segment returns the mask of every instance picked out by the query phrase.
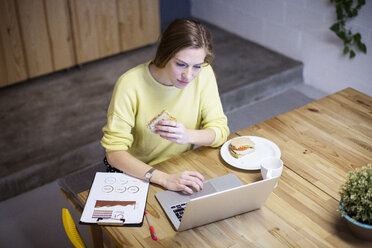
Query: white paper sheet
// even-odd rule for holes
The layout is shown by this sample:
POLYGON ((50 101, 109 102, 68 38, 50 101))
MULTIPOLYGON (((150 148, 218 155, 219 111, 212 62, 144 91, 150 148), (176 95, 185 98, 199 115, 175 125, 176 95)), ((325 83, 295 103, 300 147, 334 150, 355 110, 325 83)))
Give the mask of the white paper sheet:
POLYGON ((127 224, 138 224, 142 223, 143 219, 147 196, 149 186, 148 182, 133 177, 122 173, 97 172, 94 179, 88 198, 81 217, 80 221, 84 223, 88 223, 127 224))

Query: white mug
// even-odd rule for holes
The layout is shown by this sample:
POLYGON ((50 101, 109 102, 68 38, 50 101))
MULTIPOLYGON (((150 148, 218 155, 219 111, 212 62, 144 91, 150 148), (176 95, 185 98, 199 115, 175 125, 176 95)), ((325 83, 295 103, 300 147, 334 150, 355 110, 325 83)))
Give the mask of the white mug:
MULTIPOLYGON (((270 157, 265 159, 260 162, 261 172, 263 179, 269 179, 275 177, 280 177, 281 174, 283 169, 283 161, 279 158, 270 157)), ((275 183, 277 184, 273 187, 276 188, 278 183, 275 183)))

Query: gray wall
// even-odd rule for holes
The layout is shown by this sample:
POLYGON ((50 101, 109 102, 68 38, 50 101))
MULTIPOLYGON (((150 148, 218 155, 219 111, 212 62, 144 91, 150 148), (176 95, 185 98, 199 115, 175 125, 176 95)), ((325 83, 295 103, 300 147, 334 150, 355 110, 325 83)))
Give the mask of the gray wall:
POLYGON ((160 7, 161 25, 162 31, 166 28, 169 23, 175 19, 180 18, 187 18, 191 16, 191 7, 190 0, 160 0, 160 7))
POLYGON ((354 32, 360 32, 367 47, 367 55, 360 53, 352 60, 342 55, 343 43, 328 29, 336 20, 335 8, 326 0, 228 0, 191 0, 191 15, 195 17, 206 21, 254 42, 304 63, 304 82, 329 94, 347 87, 352 87, 372 96, 372 1, 368 0, 357 17, 349 23, 354 32))

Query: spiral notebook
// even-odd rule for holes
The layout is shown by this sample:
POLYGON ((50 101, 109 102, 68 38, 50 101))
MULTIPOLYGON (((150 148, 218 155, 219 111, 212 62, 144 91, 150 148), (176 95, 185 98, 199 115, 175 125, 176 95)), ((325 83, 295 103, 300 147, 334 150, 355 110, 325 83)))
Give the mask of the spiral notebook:
POLYGON ((81 224, 113 225, 127 226, 142 226, 145 208, 149 187, 149 183, 143 180, 121 173, 98 172, 97 171, 93 182, 80 221, 81 224))

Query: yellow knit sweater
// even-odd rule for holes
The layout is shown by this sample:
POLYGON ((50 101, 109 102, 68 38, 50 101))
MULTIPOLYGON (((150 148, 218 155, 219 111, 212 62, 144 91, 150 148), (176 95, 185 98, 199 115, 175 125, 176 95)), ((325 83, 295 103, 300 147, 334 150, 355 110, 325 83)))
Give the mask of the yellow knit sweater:
POLYGON ((153 78, 149 70, 150 61, 134 68, 123 74, 117 81, 108 110, 107 119, 107 123, 103 128, 103 137, 101 141, 102 146, 108 151, 125 150, 140 160, 151 165, 155 164, 180 154, 192 148, 191 144, 180 145, 169 141, 162 138, 158 135, 151 132, 146 125, 152 118, 164 109, 168 110, 172 115, 188 129, 212 128, 216 134, 216 138, 211 146, 216 147, 221 145, 226 141, 229 131, 227 124, 227 119, 223 111, 213 70, 210 66, 203 67, 199 75, 184 89, 179 89, 173 86, 166 86, 159 83, 153 78))

